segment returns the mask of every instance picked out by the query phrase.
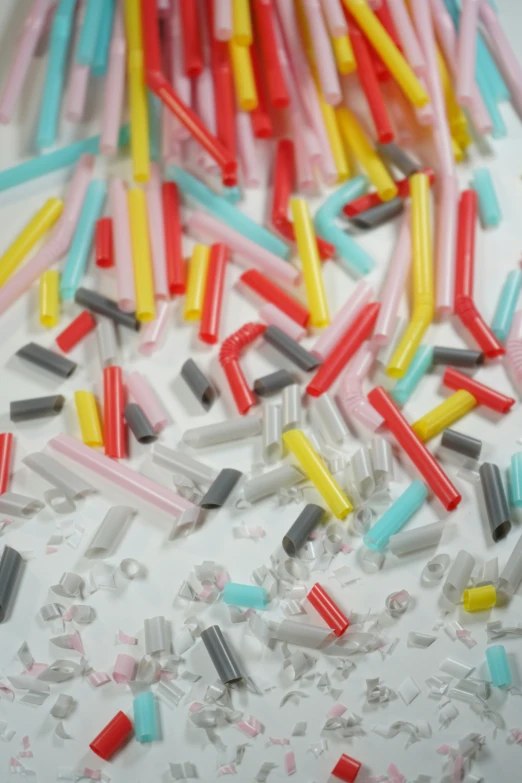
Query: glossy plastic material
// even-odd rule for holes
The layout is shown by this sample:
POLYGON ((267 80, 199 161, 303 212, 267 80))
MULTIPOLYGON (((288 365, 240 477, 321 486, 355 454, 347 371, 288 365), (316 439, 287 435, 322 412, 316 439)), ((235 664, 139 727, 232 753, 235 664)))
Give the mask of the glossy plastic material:
POLYGON ((442 436, 441 442, 441 446, 463 455, 471 459, 478 460, 480 457, 483 442, 472 437, 451 429, 445 429, 442 436))
POLYGON ((216 670, 219 677, 224 684, 230 684, 241 680, 243 676, 241 669, 219 626, 214 625, 201 632, 201 638, 216 670))
POLYGON ((222 595, 224 603, 232 605, 249 607, 255 609, 266 609, 268 602, 267 590, 263 587, 241 584, 230 582, 226 582, 222 595))
POLYGON ((412 553, 430 547, 434 547, 438 545, 441 539, 445 526, 445 522, 437 522, 411 530, 408 530, 391 536, 388 543, 390 552, 396 556, 400 556, 412 553))
POLYGON ((373 494, 376 488, 370 451, 367 446, 363 446, 354 453, 350 461, 350 467, 354 482, 357 489, 361 496, 364 500, 369 499, 373 494))
POLYGON ((267 301, 272 303, 303 327, 307 326, 310 316, 309 310, 257 270, 251 269, 242 274, 240 278, 240 283, 246 285, 257 294, 267 301))
POLYGON ((117 324, 138 332, 141 325, 133 313, 129 312, 125 312, 118 307, 117 303, 93 291, 83 288, 79 288, 76 293, 75 298, 75 302, 88 308, 93 312, 108 317, 117 324))
POLYGON ((139 443, 147 445, 156 441, 158 436, 152 425, 139 405, 131 402, 126 404, 124 411, 124 416, 129 427, 136 439, 139 443))
POLYGON ((157 395, 154 389, 152 389, 145 378, 139 372, 135 371, 126 376, 126 384, 129 392, 142 409, 154 428, 155 432, 160 432, 171 423, 171 419, 162 402, 157 395))
POLYGON ((96 223, 101 213, 106 195, 106 181, 95 178, 89 185, 78 221, 67 259, 60 280, 60 298, 65 301, 74 299, 75 294, 85 273, 89 256, 93 242, 96 223))
POLYGON ((112 757, 129 739, 133 731, 133 727, 131 722, 124 712, 119 711, 90 744, 89 746, 91 750, 105 761, 109 761, 112 757))
POLYGON ((4 621, 8 613, 16 588, 20 571, 24 562, 22 557, 18 551, 5 544, 0 562, 0 624, 4 621))
POLYGON ((499 468, 495 464, 484 462, 480 467, 479 471, 486 509, 492 537, 495 543, 505 538, 509 533, 511 529, 510 513, 508 503, 499 468))
POLYGON ((141 743, 148 743, 160 739, 157 710, 154 694, 150 691, 145 691, 136 695, 133 702, 134 720, 134 730, 137 741, 141 743))
POLYGON ((294 379, 287 370, 278 370, 274 372, 257 379, 254 383, 254 392, 260 396, 269 396, 277 393, 281 391, 286 387, 294 384, 295 380, 294 379))
POLYGON ((327 626, 331 628, 336 637, 341 637, 346 631, 350 623, 348 619, 338 606, 331 598, 323 587, 319 583, 315 583, 307 595, 307 600, 313 607, 325 622, 327 626))
POLYGON ((14 422, 28 421, 34 419, 57 415, 61 412, 65 402, 65 398, 61 395, 54 395, 50 396, 16 401, 10 401, 10 420, 14 422))
POLYGON ((383 438, 375 436, 371 442, 371 457, 376 488, 381 489, 386 488, 394 478, 393 455, 391 444, 383 438))
POLYGON ((311 371, 321 364, 321 360, 314 356, 308 351, 289 337, 276 326, 270 325, 265 330, 263 335, 265 340, 283 355, 293 362, 296 366, 305 371, 311 371))
POLYGON ((329 393, 325 393, 314 401, 313 408, 314 414, 316 415, 322 436, 326 441, 338 445, 343 443, 348 437, 348 428, 336 403, 329 393))
POLYGON ((118 337, 115 324, 112 320, 105 318, 100 318, 96 327, 96 337, 99 356, 102 367, 110 366, 117 363, 118 349, 118 337))
POLYGON ((199 334, 199 339, 208 344, 216 344, 219 339, 219 335, 224 288, 228 255, 228 247, 220 242, 211 246, 204 297, 199 334))
POLYGON ((80 341, 96 327, 96 322, 92 315, 87 311, 83 311, 80 315, 75 318, 56 338, 56 342, 60 349, 66 353, 73 349, 80 341))
POLYGON ((501 222, 501 212, 490 171, 485 168, 480 168, 473 171, 472 180, 472 185, 478 196, 478 203, 479 211, 482 223, 485 227, 496 227, 501 222))
POLYGON ((354 783, 361 767, 362 763, 343 753, 331 773, 335 777, 347 783, 354 783))
POLYGON ((17 356, 59 377, 63 379, 69 378, 75 371, 77 367, 76 363, 35 343, 28 343, 16 352, 17 356))
POLYGON ((392 398, 400 405, 404 405, 409 399, 424 376, 431 368, 433 364, 433 346, 421 346, 417 349, 405 375, 397 381, 391 393, 392 398))
POLYGON ((142 330, 141 335, 139 350, 142 355, 149 356, 153 354, 162 348, 164 344, 169 323, 169 318, 172 314, 169 305, 166 301, 161 301, 157 303, 157 312, 155 320, 151 322, 142 330))
POLYGON ((213 469, 205 465, 194 459, 184 452, 173 450, 160 443, 155 445, 152 454, 152 461, 175 474, 180 474, 190 479, 198 484, 208 485, 215 481, 217 477, 217 472, 213 469))
POLYGON ((98 527, 85 552, 86 559, 99 559, 104 558, 112 554, 125 533, 129 523, 135 513, 133 508, 122 506, 113 506, 107 512, 103 520, 98 527))
POLYGON ((149 146, 149 127, 146 86, 144 75, 144 44, 140 14, 140 0, 124 0, 123 6, 125 30, 127 49, 127 67, 128 97, 131 131, 131 152, 133 177, 136 182, 147 182, 150 171, 149 146))
POLYGON ((239 440, 261 434, 262 428, 262 421, 260 416, 255 414, 248 416, 242 416, 224 421, 192 429, 186 430, 183 435, 182 439, 185 444, 194 448, 203 448, 239 440))
POLYGON ((460 550, 450 568, 447 574, 442 590, 443 595, 450 603, 455 604, 461 599, 462 595, 468 584, 475 564, 475 560, 466 550, 460 550))
POLYGON ((31 497, 8 491, 0 495, 0 513, 2 513, 19 518, 30 519, 44 508, 44 504, 40 501, 31 497))
POLYGON ((492 326, 492 330, 496 337, 502 342, 506 341, 511 328, 516 309, 522 284, 522 270, 518 269, 509 272, 502 288, 493 319, 492 326))
POLYGON ((206 411, 210 410, 215 400, 216 396, 215 391, 212 385, 193 359, 187 359, 182 366, 181 371, 181 376, 193 394, 204 409, 206 411))
POLYGON ((500 575, 498 583, 498 588, 503 590, 512 595, 517 591, 518 587, 522 581, 522 535, 521 535, 511 553, 500 575))
POLYGON ((282 546, 284 550, 289 557, 296 557, 300 548, 305 545, 311 533, 318 525, 324 516, 325 512, 324 508, 315 504, 307 504, 298 516, 283 538, 282 542, 282 546))
POLYGON ((375 187, 382 201, 390 201, 398 195, 398 190, 391 176, 370 142, 356 116, 349 109, 341 108, 336 111, 337 118, 342 135, 347 145, 353 152, 369 179, 375 187))
POLYGON ((94 448, 103 446, 104 443, 97 402, 93 394, 87 391, 76 391, 74 395, 77 412, 83 441, 86 445, 94 448))
POLYGON ((10 479, 12 458, 13 437, 12 433, 0 433, 0 495, 4 494, 7 491, 10 479))
POLYGON ((510 503, 517 508, 522 508, 522 452, 518 452, 511 455, 510 472, 510 503))
POLYGON ((133 265, 133 256, 127 193, 126 186, 122 179, 113 178, 110 185, 109 196, 114 232, 114 254, 117 280, 118 304, 122 311, 129 313, 136 309, 136 296, 133 265))
POLYGON ((377 146, 377 151, 384 155, 389 162, 393 164, 405 177, 410 177, 421 170, 421 165, 411 158, 405 150, 400 147, 395 143, 380 143, 377 146))
POLYGON ((172 182, 162 182, 162 198, 165 239, 168 286, 171 295, 185 293, 185 267, 183 258, 181 237, 182 233, 178 189, 176 184, 172 182))
POLYGON ((453 394, 421 418, 411 425, 412 429, 421 440, 425 442, 435 437, 445 429, 459 420, 472 410, 477 405, 477 401, 473 395, 464 390, 459 390, 453 394))
POLYGON ((256 502, 261 499, 277 493, 279 490, 288 488, 305 480, 305 477, 301 470, 291 465, 283 464, 282 466, 260 475, 255 476, 244 482, 243 489, 244 497, 247 502, 252 503, 256 502))
POLYGON ((480 351, 435 346, 433 349, 433 364, 436 365, 440 364, 450 366, 468 367, 472 368, 484 365, 484 354, 480 351))
POLYGON ((48 454, 40 452, 35 452, 24 457, 22 461, 26 466, 66 495, 74 500, 80 499, 96 491, 93 486, 81 477, 61 464, 48 454))
POLYGON ((265 464, 270 464, 281 459, 283 454, 281 409, 279 405, 267 402, 263 407, 262 457, 265 464))
POLYGON ((139 321, 146 322, 153 320, 156 314, 155 305, 155 295, 152 267, 152 261, 145 195, 143 191, 138 188, 130 188, 127 194, 128 202, 134 276, 136 295, 136 316, 139 321))
POLYGON ((507 413, 515 403, 515 399, 501 393, 477 381, 473 378, 452 368, 448 368, 445 372, 443 378, 443 383, 447 388, 461 390, 465 390, 471 394, 476 398, 478 404, 486 406, 500 413, 507 413))
POLYGON ((237 470, 229 468, 223 468, 219 474, 207 491, 200 502, 200 507, 206 510, 220 508, 225 504, 228 498, 243 474, 237 470))
POLYGON ((372 230, 394 219, 403 213, 405 208, 405 204, 403 200, 399 198, 395 198, 390 201, 385 202, 377 206, 350 219, 350 221, 355 228, 362 230, 372 230))
POLYGON ((489 610, 496 605, 496 588, 492 585, 485 585, 469 589, 464 591, 463 598, 463 606, 465 611, 469 612, 473 612, 489 610))
POLYGON ((106 456, 118 459, 124 458, 126 453, 125 440, 125 426, 124 419, 125 393, 121 368, 116 366, 105 367, 103 373, 104 388, 103 403, 104 441, 106 456))
POLYGON ((40 298, 40 321, 41 325, 47 328, 52 328, 58 324, 59 316, 59 272, 56 270, 48 270, 40 277, 40 298))
POLYGON ((238 411, 242 414, 246 414, 255 403, 256 399, 240 366, 239 358, 243 351, 265 333, 266 329, 265 325, 257 323, 247 323, 224 340, 221 346, 218 358, 226 377, 238 411))
POLYGON ((374 295, 374 290, 372 286, 364 281, 360 281, 354 291, 339 311, 335 315, 330 325, 321 335, 312 348, 312 353, 323 360, 329 357, 333 352, 336 346, 351 325, 355 323, 364 307, 370 302, 374 295))
POLYGON ((310 322, 313 327, 323 328, 330 323, 329 309, 321 269, 321 264, 314 230, 307 202, 301 198, 293 198, 290 203, 298 251, 301 262, 306 293, 310 309, 310 322))
POLYGON ((423 504, 427 497, 427 488, 421 481, 415 481, 406 489, 363 538, 364 544, 372 550, 380 552, 387 547, 390 537, 398 532, 423 504))
POLYGON ((189 265, 188 277, 184 313, 184 320, 189 321, 197 321, 201 319, 206 285, 210 252, 210 248, 206 245, 196 244, 193 249, 189 265))
POLYGON ((510 686, 512 682, 512 677, 507 654, 504 645, 495 645, 486 649, 486 658, 493 685, 499 688, 506 688, 510 686))

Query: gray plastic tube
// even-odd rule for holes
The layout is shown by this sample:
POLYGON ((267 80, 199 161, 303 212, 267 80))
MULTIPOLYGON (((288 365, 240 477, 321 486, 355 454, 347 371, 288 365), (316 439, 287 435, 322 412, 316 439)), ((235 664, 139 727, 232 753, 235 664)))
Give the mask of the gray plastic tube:
POLYGON ((510 594, 514 594, 522 581, 522 535, 521 535, 512 552, 500 575, 498 583, 498 588, 510 594))
POLYGON ((441 446, 456 452, 472 459, 478 460, 480 456, 482 447, 482 442, 472 437, 451 429, 445 429, 442 435, 441 446))
POLYGON ((236 417, 230 420, 188 430, 183 435, 182 439, 185 444, 194 448, 202 448, 242 439, 261 434, 262 430, 262 418, 255 414, 253 415, 236 417))
POLYGON ((23 558, 16 550, 6 545, 3 551, 2 557, 0 560, 0 622, 3 622, 8 612, 9 606, 16 588, 19 573, 23 563, 23 558))
POLYGON ((506 537, 510 531, 511 527, 510 514, 507 499, 500 472, 498 466, 492 463, 483 463, 480 467, 479 472, 489 524, 493 541, 496 543, 506 537))
POLYGON ((323 508, 315 504, 307 504, 283 538, 282 543, 283 548, 287 555, 291 557, 295 557, 300 549, 306 542, 310 534, 317 526, 326 512, 323 508))
POLYGON ((277 492, 281 489, 290 487, 304 480, 305 476, 299 469, 291 465, 282 465, 282 466, 262 475, 256 476, 245 482, 243 488, 245 500, 252 503, 277 492))
POLYGON ((22 461, 28 468, 36 473, 46 481, 61 491, 68 497, 76 500, 96 492, 95 488, 81 477, 64 466, 49 455, 41 452, 35 452, 23 458, 22 461))
POLYGON ((422 549, 438 545, 440 541, 445 525, 445 522, 436 522, 412 530, 408 530, 391 536, 389 540, 389 549, 394 555, 399 556, 418 551, 422 549))
POLYGON ((61 411, 65 402, 65 398, 61 395, 54 395, 50 396, 10 402, 10 421, 17 422, 28 421, 34 419, 58 415, 61 411))
POLYGON ((102 367, 110 366, 117 363, 118 347, 118 343, 115 323, 111 320, 107 318, 102 318, 97 320, 96 331, 96 335, 98 350, 102 367))
POLYGON ((282 424, 283 432, 293 429, 299 429, 301 425, 301 391, 299 385, 295 384, 285 388, 283 391, 282 402, 282 424))
POLYGON ((232 491, 243 474, 238 470, 226 468, 221 471, 200 502, 200 506, 205 509, 213 509, 222 507, 225 503, 232 491))
POLYGON ((335 444, 342 444, 348 436, 348 429, 345 421, 342 416, 336 403, 328 392, 326 392, 316 399, 313 404, 313 409, 317 417, 320 429, 324 439, 335 444))
POLYGON ((270 325, 266 329, 263 335, 264 339, 277 350, 301 369, 305 371, 311 371, 321 364, 322 360, 313 355, 275 325, 270 325))
POLYGON ((391 445, 386 439, 375 436, 372 440, 370 449, 374 478, 376 489, 383 489, 392 481, 394 476, 393 465, 393 454, 391 445))
POLYGON ((124 410, 124 416, 131 430, 139 443, 148 444, 156 442, 158 435, 142 409, 137 403, 127 403, 124 410))
POLYGON ((198 484, 203 484, 208 485, 215 481, 218 474, 214 469, 194 459, 184 452, 174 450, 167 447, 160 443, 155 446, 152 452, 152 458, 153 462, 170 471, 183 475, 198 484))
POLYGON ((219 626, 214 625, 208 628, 201 633, 201 638, 210 657, 220 679, 225 684, 229 684, 241 680, 243 677, 240 667, 219 626))
POLYGON ((475 559, 465 550, 460 550, 455 560, 449 570, 442 589, 443 594, 448 601, 455 604, 461 599, 462 595, 468 584, 475 564, 475 559))
POLYGON ((263 407, 263 433, 262 431, 263 444, 262 448, 263 460, 265 464, 271 464, 281 459, 283 454, 282 435, 282 425, 281 410, 280 406, 272 403, 265 403, 263 407))
POLYGON ((387 202, 380 204, 353 217, 349 218, 351 224, 361 230, 370 230, 378 227, 402 214, 405 204, 402 198, 397 197, 387 202))
POLYGON ((438 364, 461 367, 476 367, 484 364, 484 354, 480 351, 464 349, 458 349, 447 347, 435 346, 433 349, 432 362, 434 366, 438 364))
POLYGON ((17 356, 61 378, 68 378, 73 374, 77 367, 76 363, 65 357, 47 349, 35 343, 30 342, 16 352, 17 356))
POLYGON ((295 384, 295 380, 287 370, 282 369, 261 377, 254 381, 253 389, 256 394, 263 397, 277 393, 283 390, 284 388, 295 384))
POLYGON ((12 492, 6 492, 0 496, 0 513, 3 513, 20 518, 30 519, 38 513, 44 508, 44 504, 40 501, 31 497, 22 495, 12 492))
POLYGON ((118 306, 116 302, 88 289, 80 288, 76 291, 75 298, 75 302, 98 314, 105 316, 120 325, 135 331, 139 331, 141 327, 140 323, 136 318, 134 313, 123 312, 118 306))
POLYGON ((421 165, 414 160, 399 146, 392 142, 387 144, 376 144, 376 148, 378 152, 383 154, 387 160, 399 170, 405 177, 409 177, 421 170, 421 165))
POLYGON ((92 559, 103 558, 112 553, 123 536, 125 532, 129 522, 136 512, 133 508, 124 506, 114 506, 108 510, 103 520, 96 531, 85 553, 85 557, 92 559))
POLYGON ((186 360, 181 369, 181 376, 184 380, 191 391, 198 401, 206 411, 210 410, 215 401, 216 396, 215 391, 211 384, 205 375, 196 364, 193 359, 186 360))

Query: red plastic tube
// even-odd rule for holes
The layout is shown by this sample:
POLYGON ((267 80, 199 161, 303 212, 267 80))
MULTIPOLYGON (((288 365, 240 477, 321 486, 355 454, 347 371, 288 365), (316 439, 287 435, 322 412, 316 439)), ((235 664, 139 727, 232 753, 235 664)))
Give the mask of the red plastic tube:
MULTIPOLYGON (((235 186, 237 182, 237 162, 234 156, 221 141, 212 135, 196 113, 181 100, 163 73, 157 10, 157 0, 142 0, 141 6, 142 14, 142 24, 145 60, 145 74, 147 86, 170 110, 217 163, 222 171, 222 178, 224 186, 235 186)), ((195 1, 190 0, 191 4, 195 1)))
POLYGON ((218 243, 211 246, 204 300, 199 335, 199 339, 208 344, 214 344, 218 342, 220 322, 228 252, 228 247, 224 244, 218 243))
POLYGON ((344 634, 350 624, 348 619, 335 603, 324 589, 319 583, 315 583, 308 594, 307 599, 324 621, 334 632, 335 636, 340 637, 344 634))
POLYGON ((95 257, 97 266, 103 268, 109 268, 114 266, 113 241, 113 229, 112 220, 109 216, 98 220, 96 224, 95 237, 95 257))
POLYGON ((241 275, 240 281, 268 302, 272 303, 301 326, 306 327, 309 320, 310 314, 306 307, 293 298, 282 289, 257 270, 251 269, 241 275))
POLYGON ((322 363, 314 377, 307 387, 306 391, 311 396, 318 397, 328 390, 349 361, 365 340, 372 335, 380 308, 380 303, 375 302, 365 306, 357 318, 355 323, 351 323, 328 358, 322 363))
POLYGON ((384 144, 390 143, 394 140, 395 136, 375 69, 373 60, 370 54, 370 48, 363 34, 352 19, 349 19, 349 34, 357 66, 357 72, 361 86, 364 92, 372 117, 379 143, 384 144))
MULTIPOLYGON (((345 205, 343 209, 344 214, 348 217, 354 217, 383 203, 377 192, 366 194, 345 205)), ((398 190, 397 197, 406 198, 410 195, 410 185, 408 177, 395 182, 398 190)), ((435 179, 435 175, 432 169, 425 168, 421 171, 429 176, 430 185, 433 186, 435 179)))
POLYGON ((91 750, 104 760, 108 761, 114 754, 118 750, 123 746, 130 737, 133 731, 133 725, 127 716, 120 710, 114 717, 90 744, 91 750))
POLYGON ((267 86, 271 102, 275 108, 279 109, 288 107, 290 103, 290 97, 279 59, 276 36, 274 26, 274 11, 272 0, 253 0, 257 38, 259 39, 264 70, 266 74, 267 86))
POLYGON ((449 366, 446 370, 443 377, 443 382, 445 386, 453 390, 463 390, 467 391, 477 399, 478 403, 500 413, 507 413, 515 403, 515 399, 507 396, 477 381, 473 378, 449 366))
POLYGON ((182 250, 182 231, 179 202, 179 192, 176 184, 172 182, 162 182, 162 200, 166 255, 167 277, 170 295, 185 293, 186 286, 185 277, 185 265, 182 250))
POLYGON ((243 350, 266 331, 266 325, 255 323, 248 323, 223 341, 219 355, 219 361, 225 373, 238 410, 243 416, 256 402, 256 398, 249 386, 239 364, 239 357, 243 350))
POLYGON ((361 762, 360 762, 345 754, 342 754, 331 774, 341 780, 345 781, 345 783, 354 783, 361 767, 361 762))
POLYGON ((82 311, 56 338, 56 343, 63 352, 67 353, 75 347, 80 341, 96 327, 96 321, 89 311, 82 311))
POLYGON ((368 400, 378 413, 380 413, 393 436, 408 456, 431 489, 448 511, 456 509, 462 498, 460 494, 432 455, 415 433, 385 390, 381 387, 376 387, 368 395, 368 400))
POLYGON ((253 131, 255 137, 264 139, 271 138, 274 134, 273 126, 267 103, 267 93, 264 80, 262 76, 261 63, 257 49, 254 45, 250 47, 250 52, 258 100, 258 106, 250 112, 253 131))
POLYGON ((11 468, 13 437, 12 433, 0 433, 0 495, 4 494, 7 491, 9 483, 11 468))
POLYGON ((208 18, 208 28, 210 32, 211 64, 215 95, 219 98, 215 103, 217 136, 220 141, 235 158, 236 155, 236 117, 233 79, 228 46, 227 42, 217 40, 212 33, 214 26, 214 0, 207 0, 206 7, 208 18))
POLYGON ((104 382, 104 408, 103 412, 105 453, 108 457, 120 459, 125 457, 125 426, 124 419, 125 395, 122 372, 121 368, 116 366, 105 367, 103 372, 104 382))
MULTIPOLYGON (((197 0, 182 0, 179 4, 181 19, 181 24, 183 40, 184 69, 187 76, 193 78, 197 77, 202 73, 203 67, 203 59, 199 20, 198 15, 198 5, 197 0)), ((144 0, 148 4, 151 0, 144 0)))
POLYGON ((474 280, 475 241, 477 210, 477 195, 474 190, 470 189, 462 192, 459 204, 459 218, 457 242, 455 292, 455 313, 471 334, 485 355, 489 358, 495 358, 504 354, 504 348, 480 314, 473 300, 474 280))

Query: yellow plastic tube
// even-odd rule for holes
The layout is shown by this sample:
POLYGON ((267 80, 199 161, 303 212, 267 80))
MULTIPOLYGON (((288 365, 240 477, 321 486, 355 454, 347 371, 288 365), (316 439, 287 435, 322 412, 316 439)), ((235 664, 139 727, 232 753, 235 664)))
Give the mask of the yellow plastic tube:
POLYGON ((241 46, 250 46, 253 40, 250 7, 250 0, 233 0, 233 40, 241 46))
POLYGON ((460 146, 465 147, 468 139, 471 141, 467 119, 462 107, 460 107, 457 101, 452 82, 446 63, 439 49, 437 47, 437 63, 443 89, 449 126, 452 135, 460 146))
POLYGON ((241 46, 233 40, 229 42, 229 48, 231 59, 236 96, 240 109, 244 111, 251 111, 258 107, 258 98, 252 64, 249 47, 245 46, 241 46))
POLYGON ((347 34, 336 38, 332 38, 332 42, 334 54, 339 72, 342 74, 350 74, 356 70, 356 62, 350 40, 347 34))
POLYGON ((210 252, 210 248, 204 245, 197 244, 193 250, 189 265, 184 314, 184 320, 189 321, 196 321, 201 319, 206 287, 209 260, 210 252))
POLYGON ((420 108, 429 103, 429 97, 407 62, 365 0, 344 0, 344 4, 352 14, 372 45, 376 50, 401 89, 406 96, 415 107, 420 108))
POLYGON ((344 519, 353 509, 348 498, 329 471, 322 458, 316 453, 305 434, 300 430, 294 429, 283 433, 283 442, 297 460, 308 477, 314 485, 336 518, 344 519))
POLYGON ((473 612, 489 610, 496 605, 496 588, 492 585, 486 585, 463 591, 463 606, 465 611, 469 612, 473 612))
POLYGON ((477 400, 472 394, 465 390, 459 390, 453 394, 440 404, 426 414, 412 425, 413 430, 424 443, 439 434, 464 416, 477 405, 477 400))
POLYGON ((301 198, 291 198, 290 204, 298 251, 301 262, 304 282, 310 311, 310 322, 312 326, 321 328, 327 326, 330 322, 329 310, 323 281, 320 258, 314 229, 307 201, 301 198))
POLYGON ((381 159, 369 141, 355 116, 350 110, 343 108, 336 111, 337 119, 341 133, 347 145, 351 149, 370 180, 375 186, 380 197, 384 201, 388 201, 396 197, 398 192, 396 185, 381 159))
POLYGON ((24 258, 46 231, 56 223, 63 210, 64 202, 58 198, 50 198, 32 218, 13 242, 0 258, 0 286, 2 286, 13 273, 24 258))
POLYGON ((424 335, 433 318, 434 310, 434 291, 433 254, 430 212, 430 187, 428 175, 418 172, 410 178, 412 255, 413 297, 413 310, 411 319, 394 353, 386 371, 389 376, 395 378, 403 378, 424 335))
POLYGON ((104 443, 97 402, 93 394, 87 391, 75 391, 75 402, 81 430, 82 439, 85 445, 95 448, 103 446, 104 443))
POLYGON ((464 152, 456 138, 452 136, 451 139, 452 148, 455 162, 459 163, 464 160, 464 152))
POLYGON ((136 295, 136 316, 139 321, 147 322, 153 320, 156 314, 151 254, 145 195, 141 188, 130 188, 127 193, 131 234, 131 238, 134 274, 136 295))
POLYGON ((40 322, 43 327, 51 328, 57 325, 59 318, 59 272, 56 270, 48 270, 41 275, 40 282, 39 296, 40 306, 40 322))
POLYGON ((125 28, 127 43, 128 95, 131 130, 131 151, 134 181, 143 182, 148 181, 150 174, 148 110, 144 70, 144 60, 141 21, 140 0, 124 0, 125 28))
POLYGON ((318 97, 323 118, 324 125, 326 129, 334 162, 338 173, 338 181, 341 182, 345 181, 350 177, 351 173, 350 165, 345 147, 343 143, 334 107, 326 103, 316 77, 314 76, 318 97))

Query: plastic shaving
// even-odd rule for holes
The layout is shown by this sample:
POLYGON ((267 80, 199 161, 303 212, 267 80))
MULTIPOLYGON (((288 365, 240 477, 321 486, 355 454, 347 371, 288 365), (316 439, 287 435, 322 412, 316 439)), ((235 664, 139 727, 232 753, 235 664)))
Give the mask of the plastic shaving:
POLYGON ((60 719, 64 719, 68 717, 74 707, 75 702, 73 698, 66 694, 60 694, 57 699, 50 711, 50 714, 54 717, 60 719))
POLYGON ((295 755, 293 751, 288 751, 290 752, 285 753, 284 758, 285 769, 288 776, 295 774, 296 770, 296 764, 295 755))
POLYGON ((415 647, 424 649, 432 645, 436 641, 437 637, 433 635, 423 633, 416 631, 410 631, 407 638, 407 643, 409 647, 415 647))
POLYGON ((455 705, 448 701, 440 705, 439 710, 439 726, 443 729, 447 729, 450 724, 458 717, 459 713, 455 705))
POLYGON ((270 762, 263 762, 260 768, 255 777, 256 783, 266 783, 267 780, 270 774, 277 766, 277 764, 270 762))
POLYGON ((401 697, 406 705, 411 704, 414 699, 420 694, 420 690, 417 685, 412 678, 408 676, 401 684, 398 689, 398 693, 401 697))
POLYGON ((393 695, 393 692, 386 686, 380 684, 380 678, 366 679, 366 699, 369 704, 382 704, 388 702, 393 695))
POLYGON ((522 637, 522 623, 515 626, 504 626, 501 620, 497 621, 491 621, 486 624, 487 638, 488 643, 506 636, 517 637, 522 637))
POLYGON ((385 606, 386 610, 391 617, 395 619, 406 612, 410 604, 410 595, 405 589, 391 594, 385 599, 385 606))
POLYGON ((399 720, 397 720, 389 726, 379 725, 373 727, 372 731, 382 737, 388 739, 392 739, 402 732, 408 734, 408 738, 405 748, 409 747, 410 745, 423 739, 427 739, 431 737, 431 726, 425 721, 419 721, 415 723, 399 720))
POLYGON ((257 526, 247 525, 243 522, 241 525, 235 526, 232 529, 235 538, 240 538, 253 540, 258 541, 266 536, 266 531, 261 526, 257 526))
POLYGON ((174 763, 171 762, 169 765, 171 777, 175 780, 179 780, 180 781, 190 779, 196 779, 198 775, 196 766, 192 762, 174 763))
POLYGON ((292 736, 299 736, 297 737, 305 736, 307 728, 307 722, 303 721, 301 721, 296 723, 292 731, 292 736))

